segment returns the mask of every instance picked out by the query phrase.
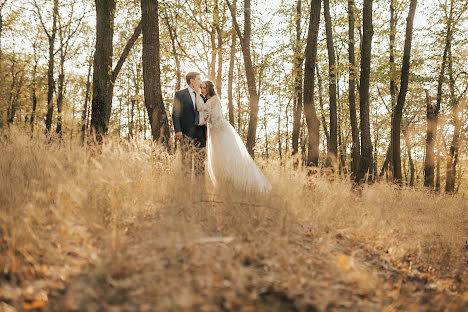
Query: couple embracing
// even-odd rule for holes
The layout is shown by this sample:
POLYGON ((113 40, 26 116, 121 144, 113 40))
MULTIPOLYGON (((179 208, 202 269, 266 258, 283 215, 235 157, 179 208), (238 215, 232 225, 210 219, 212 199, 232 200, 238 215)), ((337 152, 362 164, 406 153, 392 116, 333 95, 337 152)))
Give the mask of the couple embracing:
POLYGON ((227 187, 249 192, 269 193, 272 186, 250 156, 245 146, 236 131, 224 117, 220 100, 211 81, 202 81, 199 73, 191 72, 186 75, 187 88, 175 92, 172 116, 176 139, 180 142, 183 164, 185 168, 191 167, 193 158, 196 175, 204 175, 205 162, 211 180, 216 187, 227 187))

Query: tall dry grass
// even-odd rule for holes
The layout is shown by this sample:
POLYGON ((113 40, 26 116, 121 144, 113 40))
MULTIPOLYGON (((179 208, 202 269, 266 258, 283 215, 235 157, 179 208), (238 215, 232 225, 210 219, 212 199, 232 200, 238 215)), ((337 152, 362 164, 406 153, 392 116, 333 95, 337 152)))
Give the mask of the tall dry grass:
MULTIPOLYGON (((243 262, 267 261, 265 254, 295 262, 314 256, 301 240, 293 250, 290 246, 293 240, 308 233, 321 248, 316 263, 322 263, 324 258, 332 261, 341 254, 332 242, 338 236, 346 238, 356 246, 351 255, 368 250, 379 253, 389 261, 411 265, 424 264, 429 272, 443 276, 459 276, 466 279, 468 226, 468 200, 454 196, 435 195, 419 189, 402 189, 386 184, 367 185, 359 192, 352 189, 349 182, 338 179, 331 181, 319 175, 308 176, 303 169, 295 170, 288 164, 281 166, 273 162, 260 164, 274 187, 269 196, 239 194, 228 186, 214 190, 208 181, 204 189, 196 178, 181 175, 179 155, 170 155, 154 143, 138 139, 131 141, 108 139, 101 147, 92 147, 40 137, 33 138, 13 129, 0 139, 0 265, 4 282, 19 283, 23 279, 45 275, 66 282, 71 276, 99 263, 96 275, 106 269, 114 280, 130 271, 141 273, 139 279, 163 282, 169 299, 172 291, 180 289, 181 275, 168 273, 162 278, 159 274, 168 268, 164 264, 170 254, 175 258, 188 247, 193 261, 210 256, 227 270, 233 258, 241 257, 243 262), (191 248, 208 238, 229 237, 240 243, 229 249, 217 248, 210 252, 191 248)), ((79 302, 68 302, 79 310, 79 302)), ((238 277, 238 283, 246 282, 245 277, 238 277)))

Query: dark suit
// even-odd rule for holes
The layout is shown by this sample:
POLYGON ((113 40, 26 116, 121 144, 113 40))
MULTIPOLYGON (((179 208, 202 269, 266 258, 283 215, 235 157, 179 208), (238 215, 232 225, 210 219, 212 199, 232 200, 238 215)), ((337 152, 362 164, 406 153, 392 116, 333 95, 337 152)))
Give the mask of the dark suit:
POLYGON ((175 93, 174 100, 172 116, 173 123, 175 132, 182 132, 183 136, 189 138, 192 142, 192 143, 198 147, 206 147, 206 126, 199 126, 197 125, 199 114, 194 107, 190 93, 189 89, 187 88, 178 91, 175 93))
POLYGON ((184 138, 181 145, 183 161, 186 168, 190 168, 192 156, 194 160, 195 170, 196 174, 203 174, 204 169, 206 138, 206 126, 198 126, 199 114, 195 108, 188 88, 176 91, 173 105, 172 118, 175 132, 182 132, 184 138))

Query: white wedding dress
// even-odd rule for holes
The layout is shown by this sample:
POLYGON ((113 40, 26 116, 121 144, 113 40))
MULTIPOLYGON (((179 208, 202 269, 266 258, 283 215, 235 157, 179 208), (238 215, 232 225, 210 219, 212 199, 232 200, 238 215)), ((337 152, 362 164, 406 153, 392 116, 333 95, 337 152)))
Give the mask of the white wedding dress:
POLYGON ((267 193, 271 191, 272 186, 263 174, 249 154, 245 146, 236 131, 224 117, 220 101, 218 96, 212 96, 204 105, 202 101, 197 99, 197 105, 201 111, 203 111, 208 125, 207 144, 207 170, 212 181, 215 186, 222 185, 229 187, 231 185, 237 189, 249 192, 267 193))

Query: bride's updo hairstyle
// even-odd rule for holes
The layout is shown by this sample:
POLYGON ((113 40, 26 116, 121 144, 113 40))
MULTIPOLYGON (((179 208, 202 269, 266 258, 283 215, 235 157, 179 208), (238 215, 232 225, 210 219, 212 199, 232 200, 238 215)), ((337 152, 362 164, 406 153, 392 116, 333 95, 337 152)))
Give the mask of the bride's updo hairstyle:
POLYGON ((203 82, 205 83, 205 86, 206 84, 207 95, 211 97, 215 95, 216 95, 215 87, 214 86, 213 82, 212 82, 208 80, 203 82))

